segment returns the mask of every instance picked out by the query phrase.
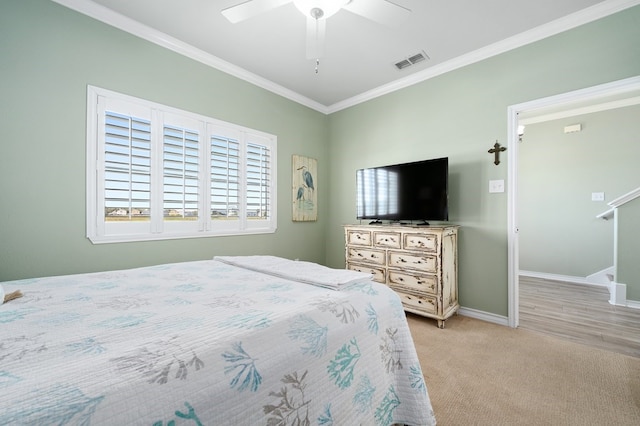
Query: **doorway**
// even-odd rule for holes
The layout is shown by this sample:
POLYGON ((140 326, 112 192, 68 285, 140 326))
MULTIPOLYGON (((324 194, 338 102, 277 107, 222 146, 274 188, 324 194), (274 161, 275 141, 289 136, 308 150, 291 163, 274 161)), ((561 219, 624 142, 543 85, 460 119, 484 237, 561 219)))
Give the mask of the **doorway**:
POLYGON ((588 88, 514 105, 508 107, 508 177, 507 181, 508 203, 508 318, 509 326, 515 328, 519 323, 519 239, 517 199, 518 193, 518 144, 519 136, 518 127, 522 118, 542 117, 546 115, 559 116, 569 110, 589 111, 594 109, 596 104, 601 108, 610 108, 630 102, 640 102, 640 76, 588 88))

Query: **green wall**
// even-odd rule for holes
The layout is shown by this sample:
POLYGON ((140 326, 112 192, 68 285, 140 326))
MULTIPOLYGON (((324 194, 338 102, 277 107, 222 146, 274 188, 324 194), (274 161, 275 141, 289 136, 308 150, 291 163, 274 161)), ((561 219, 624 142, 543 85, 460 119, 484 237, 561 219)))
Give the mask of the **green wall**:
POLYGON ((617 265, 615 281, 619 283, 626 284, 626 299, 637 302, 640 301, 640 264, 639 260, 640 248, 640 240, 638 237, 638 231, 640 228, 640 199, 637 198, 618 208, 617 217, 619 231, 618 238, 618 248, 617 265))
POLYGON ((47 0, 3 0, 0 4, 0 147, 0 281, 29 277, 74 273, 209 258, 218 254, 255 254, 268 253, 324 263, 325 252, 324 235, 328 213, 327 180, 329 173, 327 157, 328 118, 322 114, 66 8, 47 0), (85 161, 87 84, 93 85, 209 116, 277 135, 278 139, 278 231, 274 234, 116 244, 92 245, 85 235, 85 161), (300 154, 318 159, 320 217, 317 222, 294 223, 291 219, 291 154, 300 154))
POLYGON ((331 201, 332 206, 328 225, 327 263, 335 268, 343 264, 344 248, 342 224, 355 222, 355 170, 362 167, 447 156, 450 162, 450 221, 461 225, 459 240, 459 298, 463 307, 506 316, 508 310, 507 193, 488 194, 488 181, 495 179, 507 179, 507 156, 503 154, 500 166, 493 165, 493 156, 486 152, 497 140, 505 146, 507 137, 507 110, 508 106, 630 77, 640 75, 640 56, 637 51, 640 38, 640 6, 469 66, 445 74, 393 93, 330 115, 331 201))
POLYGON ((450 159, 450 221, 461 225, 459 254, 460 298, 462 306, 499 315, 507 315, 507 194, 488 194, 488 180, 507 178, 507 155, 497 167, 487 151, 496 141, 506 144, 507 106, 640 74, 640 55, 636 54, 640 33, 640 6, 615 15, 326 116, 247 83, 46 0, 11 0, 0 3, 0 122, 2 130, 0 165, 0 280, 91 271, 205 258, 218 254, 243 254, 266 253, 315 261, 335 267, 344 267, 343 224, 355 223, 355 170, 362 167, 446 156, 450 159), (92 245, 85 237, 85 116, 87 84, 125 93, 278 135, 278 230, 276 234, 137 243, 92 245), (298 224, 291 221, 291 154, 318 158, 319 221, 298 224))
POLYGON ((638 171, 640 122, 640 105, 621 108, 527 125, 518 150, 519 198, 519 218, 520 266, 522 270, 579 277, 586 277, 613 265, 614 237, 613 220, 606 221, 595 217, 611 208, 606 203, 640 186, 640 175, 638 171), (583 127, 580 132, 564 134, 564 126, 579 124, 583 127), (605 201, 591 201, 592 192, 605 192, 605 201))

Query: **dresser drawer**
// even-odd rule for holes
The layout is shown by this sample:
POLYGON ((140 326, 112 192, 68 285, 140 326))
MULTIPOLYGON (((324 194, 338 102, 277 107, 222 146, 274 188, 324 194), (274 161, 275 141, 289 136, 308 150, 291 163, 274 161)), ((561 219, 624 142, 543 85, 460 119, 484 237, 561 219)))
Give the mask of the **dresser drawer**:
POLYGON ((347 244, 350 245, 371 246, 371 231, 355 230, 347 230, 347 244))
POLYGON ((425 255, 418 253, 404 252, 394 251, 388 251, 388 266, 405 269, 412 269, 418 271, 430 273, 436 273, 438 267, 437 256, 425 255))
POLYGON ((384 250, 379 250, 362 248, 348 247, 347 252, 348 257, 347 261, 364 262, 371 263, 383 266, 385 265, 385 254, 384 250))
POLYGON ((374 232, 374 244, 376 247, 395 248, 401 248, 401 233, 392 232, 374 232))
POLYGON ((438 247, 438 234, 416 233, 404 233, 403 249, 416 249, 425 250, 429 251, 436 252, 438 247))
POLYGON ((347 269, 365 273, 368 273, 372 275, 372 279, 377 282, 381 283, 386 284, 386 276, 384 268, 378 268, 371 266, 359 264, 348 263, 347 269))
POLYGON ((411 274, 397 271, 389 270, 389 278, 388 282, 389 286, 395 289, 398 288, 402 291, 402 289, 407 289, 411 291, 436 295, 438 288, 438 277, 435 275, 423 275, 411 274))
POLYGON ((394 290, 400 298, 406 310, 411 311, 417 311, 419 313, 437 314, 437 298, 434 296, 418 296, 400 291, 394 290))

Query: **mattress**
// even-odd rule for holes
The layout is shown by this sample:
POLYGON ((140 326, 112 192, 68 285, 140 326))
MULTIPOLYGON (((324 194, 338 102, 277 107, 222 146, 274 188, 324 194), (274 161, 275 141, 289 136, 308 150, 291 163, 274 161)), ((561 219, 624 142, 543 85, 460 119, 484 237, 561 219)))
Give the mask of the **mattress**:
POLYGON ((216 260, 168 264, 125 270, 3 282, 5 292, 21 289, 25 296, 0 306, 0 424, 67 425, 137 424, 172 425, 432 425, 435 420, 420 366, 399 297, 387 287, 369 280, 357 280, 332 288, 237 266, 216 260))

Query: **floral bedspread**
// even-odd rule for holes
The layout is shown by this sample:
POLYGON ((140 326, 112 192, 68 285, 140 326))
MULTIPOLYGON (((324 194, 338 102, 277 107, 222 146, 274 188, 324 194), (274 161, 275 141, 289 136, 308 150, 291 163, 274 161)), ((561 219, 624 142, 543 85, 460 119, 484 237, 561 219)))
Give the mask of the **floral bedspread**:
POLYGON ((0 424, 67 425, 306 425, 431 425, 435 423, 426 386, 399 298, 388 287, 371 281, 348 285, 337 291, 208 260, 170 264, 135 269, 4 282, 5 291, 22 290, 24 297, 0 306, 0 424))

